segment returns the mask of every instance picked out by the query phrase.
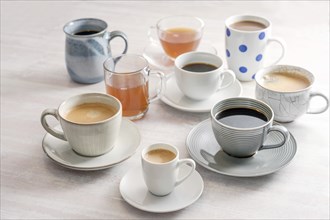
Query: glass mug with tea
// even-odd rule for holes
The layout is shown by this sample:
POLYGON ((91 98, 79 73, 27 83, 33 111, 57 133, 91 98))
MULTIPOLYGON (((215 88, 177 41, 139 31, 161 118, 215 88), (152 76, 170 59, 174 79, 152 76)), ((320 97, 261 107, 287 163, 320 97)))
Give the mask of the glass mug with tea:
POLYGON ((115 143, 119 134, 122 117, 122 107, 120 101, 115 97, 100 93, 87 93, 79 95, 66 99, 57 109, 50 108, 43 111, 41 115, 41 124, 47 132, 55 137, 68 142, 74 151, 79 154, 85 156, 98 156, 106 153, 110 151, 115 147, 115 143), (63 131, 58 131, 50 126, 47 121, 47 116, 53 116, 59 121, 63 131))
POLYGON ((149 191, 153 194, 157 196, 165 196, 172 192, 174 188, 182 183, 194 172, 196 165, 193 160, 188 158, 184 159, 179 159, 179 150, 174 146, 168 144, 162 143, 157 143, 159 144, 154 144, 143 149, 141 156, 143 176, 147 187, 149 191), (178 176, 181 165, 182 166, 186 164, 191 166, 188 172, 183 174, 184 175, 180 177, 178 176))
POLYGON ((225 22, 225 35, 226 55, 228 67, 235 72, 237 78, 241 81, 250 81, 254 80, 255 75, 259 69, 263 68, 265 58, 267 58, 266 49, 269 44, 274 42, 280 44, 281 54, 271 65, 278 63, 284 56, 285 52, 285 42, 278 38, 271 37, 272 23, 267 19, 262 17, 250 15, 236 15, 228 18, 225 22))
POLYGON ((275 120, 281 122, 290 122, 306 113, 309 114, 318 114, 327 110, 329 106, 329 100, 324 94, 311 90, 315 79, 314 75, 310 72, 300 67, 285 65, 275 65, 258 71, 255 78, 256 82, 255 94, 256 98, 263 101, 272 107, 275 114, 275 120), (318 97, 325 102, 317 107, 315 102, 312 107, 310 104, 312 99, 318 97))
POLYGON ((198 47, 202 37, 204 28, 204 21, 198 17, 186 16, 170 16, 161 19, 157 22, 156 27, 152 26, 149 30, 148 36, 151 42, 157 43, 159 42, 152 37, 152 29, 156 28, 158 38, 160 42, 165 53, 173 60, 178 56, 186 52, 195 51, 198 47))
POLYGON ((104 63, 104 72, 106 91, 108 94, 118 98, 122 104, 123 116, 129 119, 134 120, 142 118, 147 112, 150 103, 160 98, 162 92, 164 75, 161 71, 152 72, 146 59, 139 55, 131 54, 126 54, 121 56, 116 61, 112 58, 107 59, 104 63), (159 77, 160 81, 159 86, 160 87, 157 92, 153 97, 149 97, 149 78, 153 76, 159 77))
POLYGON ((110 41, 118 37, 122 38, 124 42, 124 47, 122 54, 126 53, 128 45, 126 35, 120 31, 107 31, 108 24, 103 20, 92 18, 84 18, 68 22, 64 27, 63 30, 66 35, 65 48, 65 58, 67 70, 72 80, 79 83, 88 84, 100 82, 104 79, 102 64, 107 58, 112 57, 112 54, 110 46, 110 41))

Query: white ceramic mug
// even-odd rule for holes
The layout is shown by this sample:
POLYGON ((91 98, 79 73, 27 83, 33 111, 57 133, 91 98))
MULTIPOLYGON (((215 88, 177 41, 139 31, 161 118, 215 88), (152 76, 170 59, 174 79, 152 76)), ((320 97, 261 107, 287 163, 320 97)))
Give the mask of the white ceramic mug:
POLYGON ((210 97, 221 89, 223 89, 231 85, 235 82, 236 78, 234 72, 228 69, 223 69, 223 62, 221 58, 217 55, 204 52, 190 52, 181 55, 175 59, 175 76, 176 82, 179 88, 183 94, 192 99, 198 100, 202 100, 210 98, 210 97), (187 64, 199 63, 208 64, 213 66, 217 69, 211 71, 203 72, 196 72, 190 71, 183 69, 187 64), (223 84, 225 76, 229 78, 225 84, 223 84))
POLYGON ((279 58, 272 63, 271 66, 277 63, 284 57, 285 51, 285 42, 278 38, 271 37, 272 25, 268 19, 262 17, 250 15, 236 15, 226 19, 225 24, 226 32, 225 30, 226 53, 228 67, 235 72, 237 78, 241 81, 252 81, 257 71, 263 67, 263 63, 265 59, 265 54, 266 48, 270 43, 275 42, 281 46, 282 52, 279 58), (256 24, 256 28, 253 28, 252 24, 256 24))
MULTIPOLYGON (((41 123, 45 130, 50 134, 69 143, 73 150, 77 153, 84 156, 96 156, 104 154, 112 150, 115 145, 120 130, 122 115, 122 107, 120 101, 114 97, 105 94, 97 93, 87 93, 71 97, 66 100, 56 109, 47 109, 42 112, 41 117, 41 123), (85 123, 69 120, 67 115, 75 108, 84 104, 103 105, 110 109, 114 112, 103 120, 89 123, 85 123), (49 115, 55 117, 60 123, 63 132, 53 128, 47 123, 46 116, 49 115)), ((100 113, 94 110, 87 114, 96 115, 100 113)))
MULTIPOLYGON (((270 105, 274 112, 275 116, 275 120, 281 122, 290 122, 301 116, 306 113, 309 114, 318 114, 323 112, 327 110, 329 106, 329 101, 327 97, 323 94, 319 92, 311 91, 312 86, 314 82, 314 77, 312 73, 303 68, 294 66, 286 65, 277 65, 262 69, 257 73, 255 78, 256 82, 256 86, 255 95, 257 99, 261 100, 270 105), (302 77, 307 81, 307 86, 301 89, 293 91, 284 91, 284 87, 281 92, 281 88, 274 90, 274 88, 268 88, 272 85, 267 85, 267 83, 274 83, 273 80, 279 80, 274 77, 267 77, 271 74, 277 74, 280 73, 286 73, 291 80, 298 76, 297 80, 302 77), (310 105, 310 100, 315 97, 321 97, 325 102, 324 106, 319 106, 315 109, 312 109, 310 105)), ((280 83, 283 85, 283 82, 280 83)))
POLYGON ((147 147, 142 150, 141 158, 143 174, 146 185, 149 191, 153 194, 157 196, 164 196, 172 192, 174 188, 183 182, 192 174, 196 167, 195 162, 191 159, 179 159, 179 152, 177 148, 171 145, 163 143, 158 143, 147 147), (148 158, 147 153, 153 150, 166 150, 171 152, 175 156, 171 160, 164 162, 155 162, 148 158), (179 179, 178 180, 178 175, 180 167, 185 164, 192 166, 189 172, 179 179))

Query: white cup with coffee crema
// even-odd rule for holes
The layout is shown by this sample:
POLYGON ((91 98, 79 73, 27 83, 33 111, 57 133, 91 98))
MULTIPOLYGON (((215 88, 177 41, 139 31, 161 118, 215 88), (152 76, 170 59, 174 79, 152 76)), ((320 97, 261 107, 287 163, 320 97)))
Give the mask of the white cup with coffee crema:
POLYGON ((204 52, 190 52, 181 55, 175 59, 175 65, 175 69, 174 69, 176 82, 179 88, 184 95, 192 99, 198 100, 202 100, 210 98, 214 94, 220 90, 225 88, 231 85, 235 82, 236 78, 234 72, 228 69, 223 69, 223 61, 219 56, 212 54, 204 52), (224 80, 225 76, 228 79, 224 80))
POLYGON ((184 159, 179 159, 179 152, 177 148, 171 145, 163 143, 158 143, 147 147, 142 150, 141 156, 143 176, 147 187, 149 191, 153 194, 157 196, 163 196, 167 195, 172 192, 174 188, 186 180, 194 171, 196 166, 193 160, 188 158, 184 159), (178 179, 178 176, 180 168, 183 164, 187 164, 191 166, 191 170, 178 179))
POLYGON ((285 51, 285 42, 282 40, 271 36, 272 26, 271 22, 267 19, 262 17, 250 15, 238 15, 227 18, 225 22, 225 33, 226 55, 228 67, 235 72, 237 78, 241 81, 252 81, 257 71, 262 68, 265 58, 267 58, 265 53, 267 45, 273 42, 278 43, 282 49, 280 57, 271 64, 272 65, 276 64, 284 57, 285 51))
POLYGON ((327 110, 329 106, 329 100, 324 94, 317 92, 311 90, 314 80, 313 74, 306 70, 300 67, 285 65, 277 65, 262 69, 257 73, 255 78, 256 82, 256 87, 255 94, 256 98, 263 101, 271 106, 275 114, 275 120, 281 122, 290 122, 304 114, 316 114, 321 113, 327 110), (326 103, 322 106, 310 106, 310 100, 315 97, 321 97, 326 103))
POLYGON ((41 115, 41 124, 48 133, 58 138, 68 142, 74 151, 79 154, 85 156, 98 156, 106 153, 112 150, 115 145, 120 130, 122 115, 122 107, 120 101, 115 97, 99 93, 87 93, 71 97, 66 100, 56 109, 52 109, 50 108, 43 111, 41 115), (52 128, 47 122, 46 116, 49 115, 55 117, 60 123, 63 132, 52 128))

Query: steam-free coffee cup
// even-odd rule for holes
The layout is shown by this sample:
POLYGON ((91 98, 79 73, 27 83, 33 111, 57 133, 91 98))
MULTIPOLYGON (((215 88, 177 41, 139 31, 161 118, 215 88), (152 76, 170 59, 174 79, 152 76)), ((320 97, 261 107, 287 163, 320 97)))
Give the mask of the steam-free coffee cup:
POLYGON ((267 59, 266 48, 270 43, 275 42, 279 44, 282 50, 279 58, 272 63, 271 66, 277 63, 284 57, 285 51, 285 42, 278 38, 271 37, 272 23, 267 19, 262 17, 250 15, 234 15, 225 20, 225 33, 226 55, 228 67, 235 72, 237 78, 241 81, 252 81, 257 71, 263 67, 264 60, 267 59))
POLYGON ((156 39, 152 37, 152 30, 156 28, 158 38, 163 49, 166 54, 172 59, 174 59, 178 56, 186 52, 195 51, 198 47, 203 34, 204 26, 204 22, 201 18, 190 16, 176 15, 174 16, 164 17, 157 22, 156 26, 150 27, 148 35, 151 42, 158 43, 156 39))
POLYGON ((85 156, 98 156, 106 153, 112 150, 115 146, 116 140, 119 134, 122 116, 122 109, 120 101, 114 97, 105 94, 97 93, 87 93, 71 97, 63 102, 62 102, 57 109, 50 108, 43 111, 41 115, 41 124, 47 132, 55 137, 68 142, 74 151, 79 154, 85 156), (48 115, 56 118, 59 122, 63 131, 56 130, 49 125, 46 118, 48 115))
POLYGON ((190 52, 181 55, 175 59, 175 70, 174 68, 176 82, 179 88, 184 95, 192 99, 199 100, 207 99, 220 90, 225 88, 231 85, 235 82, 236 78, 234 72, 228 69, 223 68, 223 61, 218 55, 202 52, 190 52), (224 84, 224 77, 228 78, 224 84))
POLYGON ((309 114, 318 114, 327 110, 329 106, 329 100, 325 95, 319 92, 312 91, 312 87, 315 79, 313 74, 307 70, 300 67, 285 65, 277 65, 262 69, 255 76, 256 84, 255 95, 257 99, 261 100, 270 105, 274 112, 276 121, 283 122, 290 122, 306 113, 309 114), (324 104, 315 103, 311 107, 311 99, 317 98, 318 97, 324 100, 324 104), (316 106, 318 104, 321 106, 316 106))
POLYGON ((142 164, 143 176, 147 187, 149 191, 153 194, 157 196, 163 196, 167 195, 173 191, 175 187, 179 185, 185 181, 194 171, 196 166, 194 161, 191 159, 179 159, 179 150, 175 146, 163 143, 158 143, 147 147, 142 150, 141 158, 142 164), (178 179, 178 174, 181 166, 186 164, 191 166, 191 170, 178 179))
POLYGON ((110 45, 110 41, 117 37, 123 38, 124 43, 124 47, 122 54, 126 53, 128 45, 126 35, 120 31, 107 31, 108 26, 106 22, 102 20, 93 18, 85 18, 81 19, 75 20, 69 22, 64 26, 63 30, 66 35, 65 48, 65 58, 67 70, 72 80, 79 83, 90 84, 99 82, 104 79, 102 65, 107 58, 112 57, 112 53, 110 45))
POLYGON ((142 56, 134 54, 126 54, 121 56, 118 62, 111 58, 107 59, 104 63, 104 72, 106 91, 108 94, 118 98, 122 104, 123 112, 123 116, 131 120, 141 119, 147 112, 149 107, 149 104, 159 99, 161 96, 163 85, 164 74, 160 71, 154 71, 150 70, 147 60, 142 56), (160 82, 156 94, 153 96, 149 96, 149 78, 152 76, 158 77, 160 82))
POLYGON ((242 158, 253 156, 257 151, 275 148, 283 146, 289 140, 290 136, 289 132, 284 126, 278 125, 273 125, 274 113, 270 106, 263 102, 255 99, 240 97, 235 98, 231 98, 220 101, 213 106, 211 110, 211 120, 213 132, 218 143, 224 152, 231 156, 242 158), (265 144, 267 140, 267 135, 271 132, 280 132, 283 137, 279 143, 269 144, 265 144))

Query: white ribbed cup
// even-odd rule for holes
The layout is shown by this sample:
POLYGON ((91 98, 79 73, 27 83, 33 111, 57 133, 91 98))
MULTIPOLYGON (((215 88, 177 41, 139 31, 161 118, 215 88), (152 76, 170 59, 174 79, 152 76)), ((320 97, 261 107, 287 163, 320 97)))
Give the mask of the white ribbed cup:
POLYGON ((83 94, 72 97, 63 102, 57 109, 48 109, 44 110, 41 116, 41 122, 45 130, 52 135, 58 138, 68 142, 74 151, 84 156, 98 156, 107 153, 114 148, 120 130, 122 115, 122 107, 119 100, 112 96, 100 93, 86 93, 88 94, 83 94), (102 121, 86 124, 82 124, 70 121, 65 118, 65 114, 73 107, 85 103, 100 103, 108 105, 115 109, 116 113, 112 116, 102 121), (54 129, 48 125, 46 118, 47 114, 56 118, 60 122, 63 132, 54 129))

